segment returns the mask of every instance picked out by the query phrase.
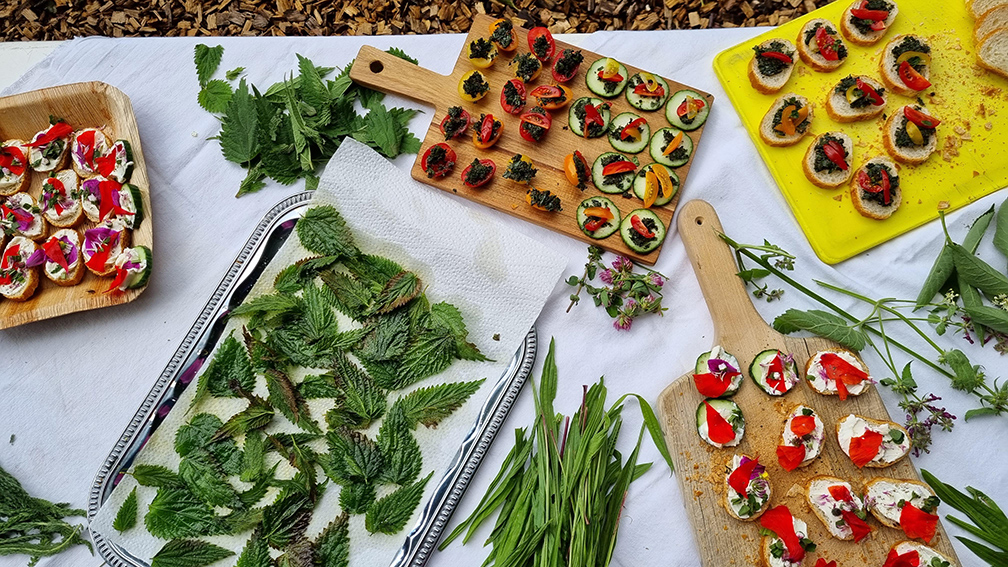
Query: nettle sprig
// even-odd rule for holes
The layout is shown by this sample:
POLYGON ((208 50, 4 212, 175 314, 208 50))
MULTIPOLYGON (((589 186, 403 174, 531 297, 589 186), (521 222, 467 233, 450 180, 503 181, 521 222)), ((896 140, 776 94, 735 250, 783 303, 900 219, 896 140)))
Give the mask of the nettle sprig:
POLYGON ((567 284, 578 289, 570 296, 571 302, 567 312, 580 301, 580 292, 586 289, 593 299, 596 306, 601 307, 614 319, 613 326, 618 330, 630 330, 634 319, 651 312, 660 315, 667 309, 662 306, 662 288, 668 278, 660 273, 646 268, 644 273, 634 272, 635 264, 628 258, 620 255, 607 267, 602 258, 603 250, 596 246, 588 246, 588 258, 582 277, 572 276, 567 280, 567 284), (596 275, 603 285, 595 286, 590 283, 595 280, 596 275))

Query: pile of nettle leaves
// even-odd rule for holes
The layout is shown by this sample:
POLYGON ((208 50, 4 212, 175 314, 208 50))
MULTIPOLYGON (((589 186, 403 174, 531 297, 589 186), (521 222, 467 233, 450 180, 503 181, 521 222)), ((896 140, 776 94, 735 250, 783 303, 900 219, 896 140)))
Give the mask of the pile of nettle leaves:
MULTIPOLYGON (((200 87, 198 102, 207 111, 221 116, 221 130, 217 137, 225 158, 249 170, 236 196, 260 190, 265 186, 264 179, 268 177, 284 185, 291 185, 301 178, 306 179, 306 189, 314 189, 318 183, 317 169, 326 163, 347 135, 369 145, 388 158, 419 151, 421 141, 408 130, 407 125, 417 111, 413 109, 387 108, 382 104, 383 93, 355 85, 349 77, 352 61, 331 81, 324 78, 336 69, 315 66, 309 59, 298 55, 298 75, 273 84, 263 93, 241 78, 236 88, 231 84, 245 72, 244 66, 225 72, 225 79, 212 79, 220 64, 224 50, 222 46, 210 47, 200 44, 195 47, 195 64, 200 87), (357 101, 368 113, 357 115, 357 101)), ((415 64, 416 60, 393 47, 388 52, 415 64)))
POLYGON ((1008 412, 1008 381, 990 380, 983 368, 972 363, 962 348, 946 348, 938 343, 939 337, 951 330, 975 346, 990 344, 1001 354, 1008 353, 1008 276, 1003 269, 1008 252, 1008 204, 1006 200, 997 211, 993 207, 974 221, 961 243, 954 242, 946 227, 946 240, 916 299, 873 298, 821 281, 814 281, 821 287, 855 299, 871 309, 862 317, 855 316, 792 278, 786 272, 793 270, 795 257, 769 242, 759 245, 740 244, 725 235, 720 236, 735 252, 741 279, 757 287, 753 294, 769 301, 779 298, 783 292, 756 283, 771 274, 824 306, 829 311, 788 309, 773 321, 774 328, 783 333, 806 331, 837 342, 857 351, 870 347, 881 357, 891 375, 879 381, 903 398, 899 405, 906 413, 906 424, 915 454, 928 451, 934 426, 950 432, 957 418, 935 404, 942 399, 934 394, 920 395, 908 361, 900 370, 893 351, 900 351, 937 373, 948 378, 953 389, 974 395, 981 405, 966 412, 965 419, 986 415, 999 415, 1008 412), (998 268, 975 254, 991 224, 995 225, 993 245, 1003 256, 996 261, 998 268), (886 330, 894 326, 910 329, 920 345, 906 344, 893 338, 886 330), (746 262, 756 263, 756 267, 747 267, 746 262))
POLYGON ((70 517, 84 517, 85 511, 78 509, 71 509, 69 505, 64 503, 55 504, 39 498, 32 497, 11 474, 0 468, 0 556, 15 555, 30 555, 29 566, 36 564, 41 557, 55 555, 75 545, 84 545, 91 549, 90 543, 82 537, 83 526, 68 524, 63 518, 70 517))
MULTIPOLYGON (((143 490, 156 491, 142 522, 149 533, 168 542, 153 558, 152 567, 199 567, 233 554, 198 537, 252 533, 237 563, 242 567, 270 567, 269 547, 284 553, 275 563, 291 567, 346 567, 349 550, 348 514, 363 514, 368 532, 394 534, 403 529, 420 501, 431 474, 421 478, 422 454, 413 433, 418 425, 434 427, 464 403, 484 380, 429 385, 389 402, 389 394, 444 371, 456 359, 487 360, 467 338, 467 329, 458 309, 447 303, 429 304, 419 277, 391 260, 359 252, 348 227, 334 207, 320 206, 309 209, 297 225, 297 234, 304 247, 316 255, 281 270, 274 283, 274 292, 253 298, 234 310, 231 317, 244 317, 243 344, 232 336, 223 341, 198 381, 189 412, 214 398, 243 398, 248 405, 225 422, 212 413, 196 413, 175 434, 175 449, 181 459, 177 472, 161 466, 138 463, 130 473, 143 490), (305 531, 323 491, 338 489, 341 512, 314 541, 305 531), (307 400, 317 400, 329 409, 322 420, 311 412, 307 400), (350 328, 339 330, 337 310, 357 323, 350 328), (363 429, 381 420, 376 440, 369 437, 363 429), (271 487, 279 491, 273 500, 264 500, 271 487), (300 431, 288 434, 290 423, 300 431)), ((134 491, 120 509, 113 527, 125 531, 137 524, 137 499, 134 491)))

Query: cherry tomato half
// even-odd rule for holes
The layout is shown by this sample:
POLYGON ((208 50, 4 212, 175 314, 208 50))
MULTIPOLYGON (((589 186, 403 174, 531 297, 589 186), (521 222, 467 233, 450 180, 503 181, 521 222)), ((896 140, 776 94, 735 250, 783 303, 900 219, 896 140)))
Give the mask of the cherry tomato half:
POLYGON ((835 47, 836 40, 832 35, 827 32, 825 26, 820 26, 816 31, 814 37, 820 54, 828 61, 838 61, 839 57, 835 47))
POLYGON ((491 147, 498 141, 502 133, 503 127, 503 123, 498 120, 491 114, 487 114, 482 116, 479 124, 473 135, 473 143, 477 148, 484 149, 491 147))
POLYGON ((555 41, 550 31, 545 27, 540 26, 532 29, 528 32, 527 37, 530 50, 536 58, 544 63, 548 62, 552 59, 555 49, 555 41))
POLYGON ((421 159, 421 167, 431 179, 438 179, 447 175, 452 171, 457 157, 455 152, 446 143, 439 143, 433 145, 426 150, 421 159))
POLYGON ((908 88, 917 91, 921 91, 930 87, 931 83, 921 74, 912 67, 908 61, 905 61, 900 64, 898 71, 899 77, 908 88))
POLYGON ((451 109, 442 120, 439 127, 446 140, 458 137, 464 134, 468 130, 470 119, 469 113, 460 107, 453 107, 458 109, 456 118, 451 117, 451 109))
POLYGON ((564 49, 554 62, 552 69, 553 79, 560 83, 564 83, 570 81, 576 75, 583 60, 583 56, 580 50, 564 49))
POLYGON ((905 106, 903 110, 904 116, 919 127, 934 129, 942 122, 940 120, 922 112, 921 112, 910 106, 905 106))
POLYGON ((474 188, 482 186, 489 182, 493 177, 495 173, 496 167, 493 161, 489 159, 474 159, 463 171, 460 178, 465 186, 474 188))
POLYGON ((515 78, 508 81, 503 86, 500 97, 500 104, 504 111, 510 114, 520 114, 525 107, 526 97, 526 91, 524 83, 519 79, 515 78))

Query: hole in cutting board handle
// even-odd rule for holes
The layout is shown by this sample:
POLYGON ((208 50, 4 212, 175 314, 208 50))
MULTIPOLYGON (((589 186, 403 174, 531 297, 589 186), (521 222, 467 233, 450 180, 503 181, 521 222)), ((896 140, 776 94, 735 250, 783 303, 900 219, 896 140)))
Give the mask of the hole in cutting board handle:
POLYGON ((704 218, 702 217, 696 217, 695 221, 697 225, 702 226, 704 221, 704 218))
POLYGON ((371 72, 376 74, 381 73, 384 69, 384 64, 380 61, 376 60, 371 62, 369 68, 371 72))

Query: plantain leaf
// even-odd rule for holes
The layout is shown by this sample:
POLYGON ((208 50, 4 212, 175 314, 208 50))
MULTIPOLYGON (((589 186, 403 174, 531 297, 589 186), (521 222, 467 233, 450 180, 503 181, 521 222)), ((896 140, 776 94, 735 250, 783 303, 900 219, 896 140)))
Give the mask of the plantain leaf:
POLYGON ((789 309, 774 320, 773 326, 779 333, 790 334, 802 330, 810 332, 818 336, 834 341, 857 351, 863 350, 867 343, 867 337, 863 331, 849 325, 847 321, 834 314, 819 310, 802 311, 795 309, 789 309))

